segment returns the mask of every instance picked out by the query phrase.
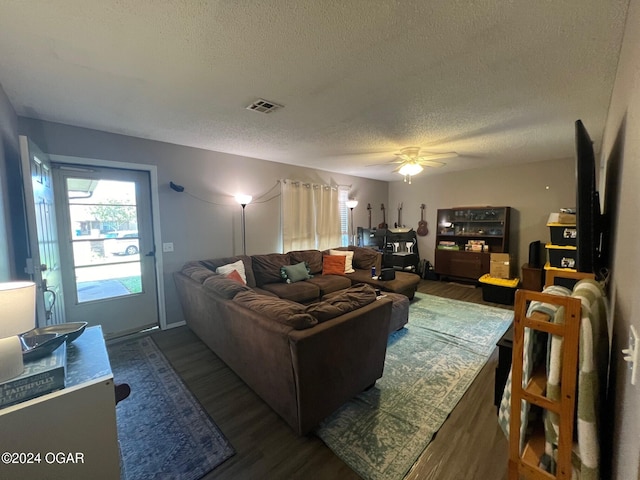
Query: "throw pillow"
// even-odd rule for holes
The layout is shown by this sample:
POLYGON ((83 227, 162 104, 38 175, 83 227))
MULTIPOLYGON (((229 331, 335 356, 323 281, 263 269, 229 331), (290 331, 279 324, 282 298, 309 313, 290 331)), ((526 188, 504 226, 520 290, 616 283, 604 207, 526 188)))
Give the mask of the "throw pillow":
POLYGON ((345 268, 343 273, 354 273, 355 271, 353 268, 353 260, 354 252, 352 251, 333 250, 329 250, 329 255, 340 255, 346 257, 345 264, 345 268))
POLYGON ((236 270, 245 284, 246 284, 246 277, 244 265, 243 260, 239 260, 233 263, 220 266, 216 268, 215 272, 224 276, 228 275, 230 273, 234 270, 236 270))
POLYGON ((289 265, 281 266, 280 271, 281 276, 286 283, 293 283, 305 280, 312 277, 310 274, 308 265, 304 261, 294 265, 289 265))
POLYGON ((234 269, 224 277, 235 281, 240 283, 244 285, 246 283, 242 278, 238 271, 234 269))
POLYGON ((323 255, 323 266, 322 275, 341 275, 345 273, 345 269, 346 257, 337 255, 323 255))

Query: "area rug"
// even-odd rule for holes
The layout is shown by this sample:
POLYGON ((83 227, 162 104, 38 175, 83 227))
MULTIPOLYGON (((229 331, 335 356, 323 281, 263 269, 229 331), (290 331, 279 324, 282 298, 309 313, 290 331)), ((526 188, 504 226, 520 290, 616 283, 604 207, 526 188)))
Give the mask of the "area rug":
POLYGON ((236 452, 206 412, 184 384, 150 337, 143 337, 109 345, 108 349, 115 382, 130 384, 131 395, 117 404, 116 409, 118 436, 121 454, 121 478, 125 480, 148 479, 197 480, 215 468, 236 452))
POLYGON ((508 328, 513 319, 513 311, 418 293, 410 307, 409 322, 406 327, 390 336, 383 377, 377 381, 375 387, 359 395, 344 405, 321 424, 316 433, 334 453, 366 480, 402 479, 425 449, 487 361, 496 347, 496 343, 508 328))

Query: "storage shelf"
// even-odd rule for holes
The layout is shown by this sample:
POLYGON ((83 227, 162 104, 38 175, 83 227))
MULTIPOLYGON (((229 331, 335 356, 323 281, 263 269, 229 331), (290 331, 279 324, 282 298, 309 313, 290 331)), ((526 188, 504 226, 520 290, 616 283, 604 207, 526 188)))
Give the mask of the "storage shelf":
POLYGON ((435 271, 442 277, 450 277, 468 279, 476 281, 490 270, 490 253, 508 253, 510 207, 478 206, 480 207, 457 207, 446 209, 439 209, 437 213, 435 271), (475 240, 487 246, 486 250, 465 250, 465 245, 475 240), (438 241, 447 242, 454 242, 459 249, 438 249, 438 241))
POLYGON ((577 371, 581 301, 575 297, 553 295, 525 290, 519 290, 516 294, 514 313, 514 338, 513 342, 511 408, 509 433, 509 479, 566 480, 571 479, 571 449, 574 424, 576 377, 577 371), (526 386, 522 388, 524 352, 524 333, 527 328, 563 337, 563 344, 561 361, 563 366, 560 382, 560 390, 559 401, 552 400, 547 397, 547 387, 546 364, 536 366, 526 386), (553 475, 539 468, 540 459, 545 451, 545 437, 542 424, 536 424, 532 436, 527 438, 524 450, 520 453, 520 440, 521 422, 520 409, 523 401, 558 414, 559 421, 556 474, 553 475), (564 318, 562 322, 552 323, 550 316, 539 311, 527 316, 528 305, 533 301, 553 304, 564 308, 564 318))

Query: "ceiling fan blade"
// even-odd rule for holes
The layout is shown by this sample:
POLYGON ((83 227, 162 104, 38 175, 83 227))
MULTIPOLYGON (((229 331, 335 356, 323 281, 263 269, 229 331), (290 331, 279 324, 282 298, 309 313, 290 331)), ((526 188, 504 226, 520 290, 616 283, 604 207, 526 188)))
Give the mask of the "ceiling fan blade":
POLYGON ((426 153, 422 155, 420 155, 419 159, 422 160, 433 160, 438 159, 453 158, 458 157, 458 153, 456 152, 445 152, 441 153, 426 153))
POLYGON ((366 167, 377 166, 387 166, 395 164, 401 164, 406 162, 402 160, 392 160, 387 162, 377 163, 373 164, 365 165, 366 167))
POLYGON ((435 168, 443 166, 447 164, 440 162, 429 160, 420 160, 418 163, 421 165, 435 168))

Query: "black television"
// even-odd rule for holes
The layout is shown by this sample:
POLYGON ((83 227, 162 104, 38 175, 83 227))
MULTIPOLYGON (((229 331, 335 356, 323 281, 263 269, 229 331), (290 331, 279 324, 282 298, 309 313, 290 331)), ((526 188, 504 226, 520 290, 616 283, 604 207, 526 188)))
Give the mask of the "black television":
POLYGON ((601 223, 601 218, 599 194, 596 188, 596 179, 595 158, 592 141, 584 125, 581 120, 576 120, 575 125, 576 163, 576 222, 577 236, 576 269, 580 272, 585 272, 598 274, 600 269, 601 223))

